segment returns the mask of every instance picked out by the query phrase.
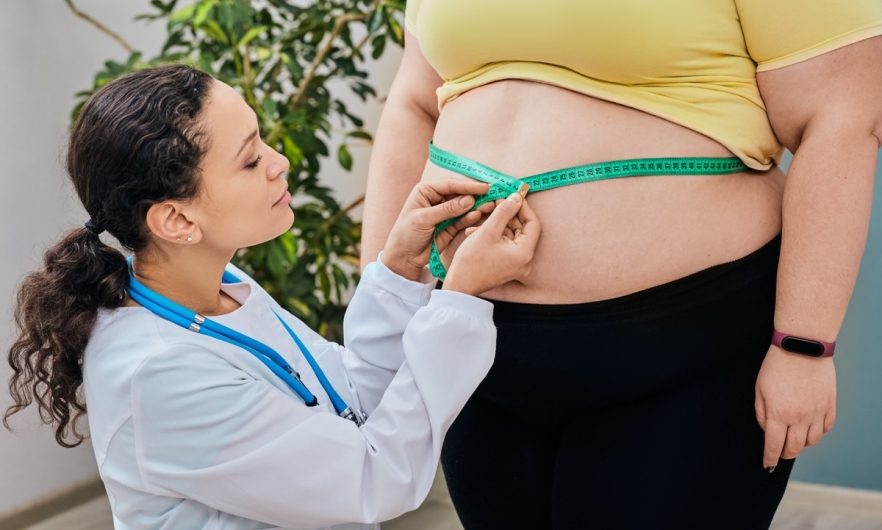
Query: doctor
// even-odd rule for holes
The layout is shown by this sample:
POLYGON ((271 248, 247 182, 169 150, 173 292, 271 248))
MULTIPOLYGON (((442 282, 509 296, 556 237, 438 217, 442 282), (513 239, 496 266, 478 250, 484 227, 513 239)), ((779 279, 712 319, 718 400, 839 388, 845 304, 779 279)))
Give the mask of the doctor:
POLYGON ((469 213, 438 238, 443 247, 457 231, 470 227, 441 291, 417 280, 428 259, 433 229, 438 222, 469 212, 474 195, 488 192, 485 183, 450 180, 419 185, 410 196, 379 262, 367 267, 344 320, 347 348, 327 342, 275 303, 259 285, 229 263, 237 249, 269 240, 290 229, 293 219, 285 178, 289 162, 259 138, 255 114, 232 88, 191 67, 174 65, 139 71, 109 83, 90 99, 72 130, 66 167, 90 220, 45 253, 44 268, 27 276, 20 289, 16 317, 19 334, 8 355, 15 372, 9 386, 15 402, 4 419, 35 401, 61 446, 75 446, 84 439, 76 424, 86 411, 99 470, 108 493, 117 529, 230 529, 301 528, 378 529, 377 523, 417 507, 430 489, 445 432, 493 362, 495 335, 490 304, 473 296, 527 274, 540 227, 526 202, 516 195, 499 203, 485 224, 475 229, 480 213, 469 213), (135 255, 129 261, 97 237, 105 231, 135 255))

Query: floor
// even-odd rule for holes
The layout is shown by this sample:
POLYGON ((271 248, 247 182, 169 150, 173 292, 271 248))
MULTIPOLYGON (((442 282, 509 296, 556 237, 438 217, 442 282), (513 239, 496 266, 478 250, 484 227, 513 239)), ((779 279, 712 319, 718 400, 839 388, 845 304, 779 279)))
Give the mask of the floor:
MULTIPOLYGON (((843 513, 826 513, 813 510, 811 505, 803 500, 786 496, 770 529, 775 530, 882 530, 882 515, 868 513, 863 513, 859 510, 848 509, 838 510, 843 513)), ((109 508, 106 498, 101 497, 36 525, 27 528, 26 530, 112 530, 113 526, 109 508)))

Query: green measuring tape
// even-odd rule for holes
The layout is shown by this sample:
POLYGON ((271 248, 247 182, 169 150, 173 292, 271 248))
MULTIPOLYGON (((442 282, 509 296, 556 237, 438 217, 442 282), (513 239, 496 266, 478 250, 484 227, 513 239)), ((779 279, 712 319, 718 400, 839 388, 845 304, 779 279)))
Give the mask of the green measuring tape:
MULTIPOLYGON (((473 209, 492 201, 505 198, 514 193, 536 192, 581 183, 635 176, 686 175, 724 175, 748 170, 747 166, 737 157, 723 158, 654 158, 622 160, 584 165, 552 171, 520 179, 507 175, 482 164, 439 148, 429 142, 429 160, 437 166, 489 184, 490 188, 487 194, 477 196, 473 209)), ((447 271, 441 260, 435 240, 441 232, 455 223, 459 218, 444 221, 436 227, 433 238, 429 264, 432 275, 441 280, 445 279, 447 271)))

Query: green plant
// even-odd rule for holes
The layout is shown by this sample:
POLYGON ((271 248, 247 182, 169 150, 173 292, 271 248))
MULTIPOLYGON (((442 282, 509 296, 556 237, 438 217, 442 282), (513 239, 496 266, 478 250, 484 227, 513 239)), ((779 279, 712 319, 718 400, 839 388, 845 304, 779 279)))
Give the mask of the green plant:
POLYGON ((239 252, 234 262, 255 278, 280 304, 326 336, 339 340, 346 290, 358 280, 358 245, 361 227, 348 214, 362 199, 343 208, 319 181, 321 163, 330 156, 327 143, 335 132, 345 137, 336 154, 337 162, 348 171, 353 166, 348 142, 372 142, 372 135, 363 128, 363 121, 330 92, 328 82, 342 80, 363 101, 377 94, 366 81, 364 46, 370 45, 372 58, 380 58, 388 42, 403 44, 403 29, 398 15, 404 9, 404 0, 202 0, 178 9, 178 0, 151 0, 154 11, 136 18, 151 21, 165 21, 169 35, 159 55, 146 61, 121 38, 75 7, 72 0, 64 0, 72 11, 121 43, 131 54, 125 63, 109 61, 95 77, 92 89, 78 93, 79 101, 72 114, 75 119, 83 103, 98 87, 131 70, 168 62, 190 62, 237 89, 256 113, 264 141, 290 159, 289 188, 294 199, 296 219, 292 230, 274 240, 239 252))

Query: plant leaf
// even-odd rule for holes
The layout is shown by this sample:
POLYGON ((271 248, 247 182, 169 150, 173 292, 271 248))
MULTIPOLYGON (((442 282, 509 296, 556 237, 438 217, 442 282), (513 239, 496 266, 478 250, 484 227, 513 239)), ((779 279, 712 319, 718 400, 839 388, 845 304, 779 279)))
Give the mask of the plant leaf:
POLYGON ((238 43, 236 48, 240 48, 247 45, 255 38, 269 29, 267 26, 258 26, 250 29, 245 33, 238 43))
POLYGON ((365 131, 360 131, 352 131, 347 134, 349 137, 361 139, 371 142, 374 140, 371 134, 365 131))
POLYGON ((217 21, 213 20, 208 20, 203 23, 200 29, 209 37, 214 40, 224 44, 229 44, 229 39, 217 21))
POLYGON ((196 5, 196 8, 192 23, 194 27, 199 27, 207 20, 215 4, 214 0, 203 0, 196 5))
POLYGON ((345 170, 350 171, 352 167, 352 158, 350 153, 346 144, 344 143, 339 146, 338 151, 338 160, 340 164, 345 170))
POLYGON ((197 4, 192 4, 177 11, 171 14, 169 18, 169 24, 177 23, 185 22, 191 19, 194 15, 197 8, 197 4))

